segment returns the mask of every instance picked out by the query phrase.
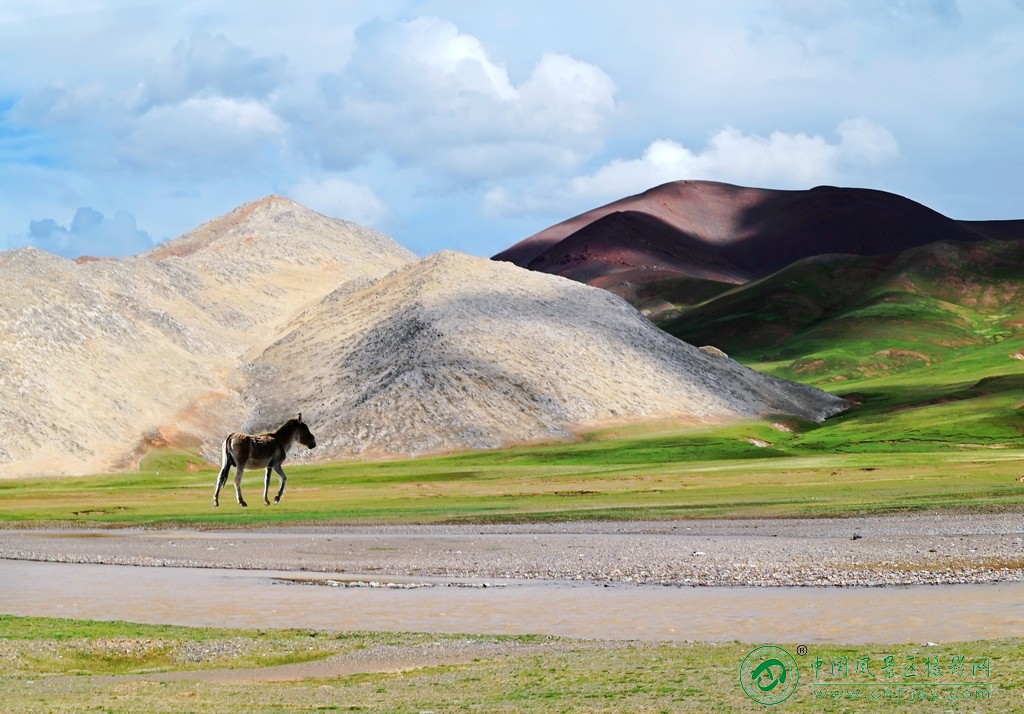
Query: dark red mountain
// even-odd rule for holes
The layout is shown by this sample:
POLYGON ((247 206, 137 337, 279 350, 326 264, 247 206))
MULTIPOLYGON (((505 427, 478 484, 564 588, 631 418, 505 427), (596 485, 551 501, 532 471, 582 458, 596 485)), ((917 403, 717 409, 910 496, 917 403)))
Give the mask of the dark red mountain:
POLYGON ((708 289, 708 283, 735 284, 767 276, 806 257, 824 254, 878 255, 895 253, 939 241, 970 242, 994 239, 1024 239, 1024 221, 956 221, 909 199, 883 191, 825 186, 799 191, 757 189, 712 182, 682 181, 665 184, 592 210, 534 234, 493 257, 531 269, 556 274, 610 289, 626 296, 645 293, 648 298, 660 296, 671 302, 693 302, 686 293, 696 286, 699 294, 708 289))

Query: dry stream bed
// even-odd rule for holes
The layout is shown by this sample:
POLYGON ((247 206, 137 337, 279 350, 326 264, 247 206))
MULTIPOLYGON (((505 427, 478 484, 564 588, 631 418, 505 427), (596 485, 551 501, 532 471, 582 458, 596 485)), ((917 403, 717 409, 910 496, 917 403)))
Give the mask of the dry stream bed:
POLYGON ((0 612, 210 626, 272 627, 494 634, 543 634, 615 640, 697 641, 916 642, 1024 636, 1024 530, 1014 514, 940 515, 835 519, 774 519, 468 526, 305 527, 264 530, 0 530, 0 612))

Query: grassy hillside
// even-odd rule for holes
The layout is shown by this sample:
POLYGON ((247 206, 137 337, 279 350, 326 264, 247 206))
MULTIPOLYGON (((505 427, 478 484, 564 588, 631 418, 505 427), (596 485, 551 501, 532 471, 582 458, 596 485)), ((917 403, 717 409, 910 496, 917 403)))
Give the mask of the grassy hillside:
POLYGON ((1024 243, 990 243, 980 244, 935 244, 893 257, 830 256, 806 260, 764 280, 737 288, 663 325, 679 337, 701 344, 714 344, 757 369, 808 382, 853 398, 860 406, 801 438, 804 444, 845 451, 927 449, 936 444, 968 444, 999 448, 1024 444, 1024 264, 1024 243))
POLYGON ((952 359, 963 354, 966 348, 982 348, 1005 341, 1024 342, 1024 242, 989 242, 981 244, 937 243, 896 255, 871 257, 845 255, 819 256, 803 260, 765 279, 740 286, 686 310, 678 317, 660 324, 664 329, 694 344, 712 344, 745 361, 792 362, 791 374, 806 376, 857 377, 892 373, 900 368, 952 359))

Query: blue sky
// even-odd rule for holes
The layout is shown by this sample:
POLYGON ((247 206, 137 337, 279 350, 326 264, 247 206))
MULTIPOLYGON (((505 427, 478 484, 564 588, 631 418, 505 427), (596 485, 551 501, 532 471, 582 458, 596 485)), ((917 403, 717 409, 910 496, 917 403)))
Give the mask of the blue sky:
POLYGON ((0 6, 0 251, 30 244, 64 255, 127 255, 183 233, 248 201, 279 193, 332 216, 376 227, 423 256, 446 247, 486 256, 571 215, 673 179, 709 179, 760 187, 800 189, 822 184, 871 187, 900 193, 958 219, 1024 218, 1024 0, 742 0, 520 1, 514 4, 435 0, 258 1, 5 0, 0 6))

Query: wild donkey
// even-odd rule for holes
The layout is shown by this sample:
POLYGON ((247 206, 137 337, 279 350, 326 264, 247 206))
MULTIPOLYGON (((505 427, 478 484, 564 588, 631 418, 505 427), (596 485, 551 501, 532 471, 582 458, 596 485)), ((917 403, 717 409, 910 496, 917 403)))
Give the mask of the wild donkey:
POLYGON ((242 507, 248 507, 241 494, 241 478, 246 467, 265 468, 264 486, 263 495, 265 504, 269 505, 268 492, 272 469, 278 473, 280 480, 280 488, 275 498, 275 503, 279 502, 284 492, 287 478, 282 466, 288 451, 296 441, 310 449, 316 446, 315 438, 303 420, 300 412, 297 417, 289 420, 273 432, 254 435, 239 433, 230 433, 223 442, 221 468, 215 488, 213 499, 213 507, 219 507, 219 494, 227 479, 231 467, 236 466, 234 481, 237 500, 242 507))

